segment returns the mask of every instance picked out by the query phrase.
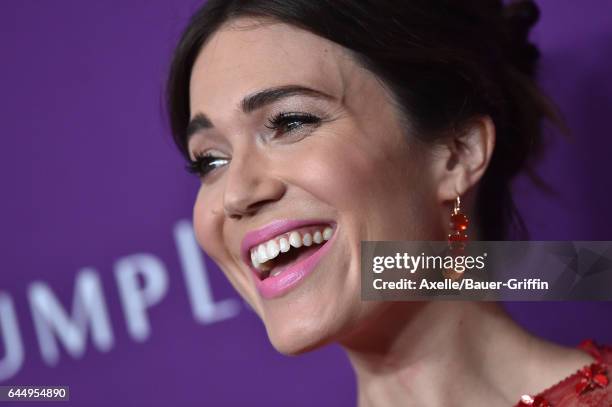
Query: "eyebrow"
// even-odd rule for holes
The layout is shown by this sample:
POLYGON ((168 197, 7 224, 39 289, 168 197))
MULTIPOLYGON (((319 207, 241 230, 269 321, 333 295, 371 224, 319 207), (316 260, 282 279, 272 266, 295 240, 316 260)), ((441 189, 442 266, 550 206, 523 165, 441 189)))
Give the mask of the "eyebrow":
MULTIPOLYGON (((320 91, 307 87, 296 85, 287 85, 265 89, 246 96, 240 103, 240 107, 244 113, 250 113, 256 110, 285 98, 296 96, 305 96, 333 100, 334 97, 320 91)), ((200 112, 195 115, 190 121, 186 129, 186 143, 196 133, 201 130, 209 129, 214 127, 213 123, 205 114, 200 112)))

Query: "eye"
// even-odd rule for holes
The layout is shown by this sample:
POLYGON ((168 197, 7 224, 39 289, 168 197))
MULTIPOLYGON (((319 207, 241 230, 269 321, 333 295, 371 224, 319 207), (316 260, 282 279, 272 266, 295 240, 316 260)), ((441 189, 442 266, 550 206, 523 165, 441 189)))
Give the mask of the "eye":
POLYGON ((196 153, 194 160, 190 160, 186 167, 187 171, 191 173, 195 174, 201 178, 205 178, 209 173, 220 167, 229 163, 229 158, 216 156, 211 153, 196 153))
POLYGON ((276 131, 274 138, 285 134, 295 132, 307 126, 316 126, 321 123, 322 119, 310 113, 294 112, 283 112, 269 119, 265 127, 276 131))

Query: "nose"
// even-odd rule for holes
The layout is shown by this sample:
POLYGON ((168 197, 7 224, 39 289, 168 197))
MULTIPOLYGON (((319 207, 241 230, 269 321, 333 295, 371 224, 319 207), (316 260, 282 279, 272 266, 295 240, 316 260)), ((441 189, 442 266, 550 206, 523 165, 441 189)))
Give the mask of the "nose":
POLYGON ((227 169, 223 200, 224 210, 227 217, 234 219, 240 219, 245 216, 253 215, 265 206, 282 198, 286 191, 286 185, 282 180, 272 174, 271 167, 261 154, 251 152, 239 155, 234 155, 227 169))

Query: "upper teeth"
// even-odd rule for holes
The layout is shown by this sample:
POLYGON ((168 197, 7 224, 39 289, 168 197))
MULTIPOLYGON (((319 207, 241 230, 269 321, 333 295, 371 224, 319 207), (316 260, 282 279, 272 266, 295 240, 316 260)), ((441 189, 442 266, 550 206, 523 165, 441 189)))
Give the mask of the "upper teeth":
POLYGON ((334 230, 330 227, 326 227, 322 230, 314 230, 301 234, 297 231, 293 231, 276 237, 268 241, 262 243, 250 249, 250 255, 252 263, 257 269, 264 270, 268 268, 264 263, 277 257, 281 253, 286 253, 292 248, 298 248, 302 246, 310 246, 314 243, 318 244, 330 239, 334 230))

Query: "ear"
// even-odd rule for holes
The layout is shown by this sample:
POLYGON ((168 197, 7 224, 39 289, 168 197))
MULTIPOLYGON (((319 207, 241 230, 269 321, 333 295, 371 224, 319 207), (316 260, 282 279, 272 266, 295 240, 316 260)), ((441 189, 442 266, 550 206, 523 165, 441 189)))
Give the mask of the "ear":
POLYGON ((463 131, 454 135, 437 147, 436 161, 434 169, 434 175, 438 188, 437 195, 441 202, 454 200, 458 195, 462 196, 474 186, 482 177, 489 163, 495 144, 495 127, 492 120, 489 116, 478 116, 471 120, 463 127, 463 131))

